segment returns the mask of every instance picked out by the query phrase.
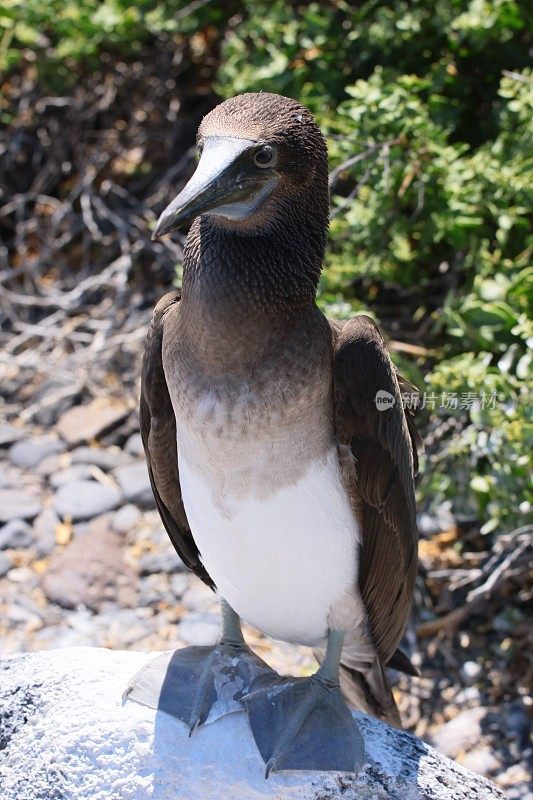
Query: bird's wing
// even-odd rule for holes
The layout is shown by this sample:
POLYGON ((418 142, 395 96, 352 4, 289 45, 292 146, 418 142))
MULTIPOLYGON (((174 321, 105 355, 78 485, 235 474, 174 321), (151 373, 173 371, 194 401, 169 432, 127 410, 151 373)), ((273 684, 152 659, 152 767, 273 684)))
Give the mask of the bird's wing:
POLYGON ((164 326, 180 313, 180 293, 172 290, 157 303, 146 340, 141 372, 140 426, 151 485, 159 513, 169 536, 179 556, 188 567, 209 586, 213 588, 214 584, 202 563, 189 526, 181 494, 177 455, 176 422, 162 363, 162 343, 164 326))
POLYGON ((404 412, 399 388, 417 391, 406 381, 397 375, 380 332, 369 316, 359 315, 341 327, 334 327, 334 364, 333 368, 336 429, 350 497, 360 525, 362 540, 360 559, 359 585, 375 647, 382 664, 386 664, 394 657, 405 628, 411 604, 417 568, 417 533, 415 513, 414 478, 416 469, 419 438, 410 415, 404 412), (394 402, 377 407, 375 395, 383 391, 394 402))

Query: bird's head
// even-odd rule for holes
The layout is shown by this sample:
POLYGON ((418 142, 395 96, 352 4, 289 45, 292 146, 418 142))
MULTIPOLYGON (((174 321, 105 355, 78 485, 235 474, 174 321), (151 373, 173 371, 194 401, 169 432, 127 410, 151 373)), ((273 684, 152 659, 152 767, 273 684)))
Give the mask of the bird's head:
POLYGON ((196 171, 183 189, 162 213, 154 231, 153 238, 158 238, 189 223, 198 216, 209 215, 219 225, 232 228, 244 234, 265 231, 286 219, 288 214, 299 208, 301 216, 318 213, 327 227, 328 205, 328 171, 326 142, 310 111, 294 100, 270 93, 250 93, 234 97, 222 103, 205 116, 199 128, 197 139, 199 161, 196 171))

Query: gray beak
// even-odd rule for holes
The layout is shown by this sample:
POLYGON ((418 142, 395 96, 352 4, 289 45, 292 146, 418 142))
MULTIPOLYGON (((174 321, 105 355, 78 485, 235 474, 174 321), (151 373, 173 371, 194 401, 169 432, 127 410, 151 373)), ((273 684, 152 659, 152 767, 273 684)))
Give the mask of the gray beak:
POLYGON ((203 214, 216 214, 232 219, 242 219, 250 215, 270 191, 277 180, 271 170, 260 169, 252 162, 251 151, 258 143, 248 139, 213 136, 206 139, 202 154, 195 172, 184 188, 162 213, 151 238, 157 239, 177 229, 203 214))

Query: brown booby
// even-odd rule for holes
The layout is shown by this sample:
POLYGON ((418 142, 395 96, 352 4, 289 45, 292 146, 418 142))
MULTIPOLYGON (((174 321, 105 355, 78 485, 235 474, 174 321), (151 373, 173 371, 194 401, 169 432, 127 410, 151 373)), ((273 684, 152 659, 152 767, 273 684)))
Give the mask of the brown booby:
POLYGON ((155 239, 193 220, 183 254, 183 290, 168 293, 156 306, 143 359, 140 413, 142 435, 154 496, 166 530, 183 562, 221 596, 222 634, 216 647, 190 647, 157 657, 132 679, 124 695, 173 714, 194 728, 225 713, 244 708, 268 774, 271 769, 327 769, 356 772, 363 761, 363 741, 340 690, 351 705, 399 725, 398 715, 385 672, 386 664, 414 674, 410 661, 398 650, 411 604, 417 563, 414 481, 418 437, 402 406, 400 389, 414 389, 396 373, 379 330, 369 317, 360 315, 344 323, 330 322, 315 305, 329 221, 328 160, 325 139, 309 111, 292 99, 266 93, 240 95, 222 103, 203 119, 198 134, 199 163, 192 178, 159 218, 154 234, 155 239), (240 617, 271 637, 315 648, 322 665, 310 678, 282 678, 248 648, 241 633, 240 617))

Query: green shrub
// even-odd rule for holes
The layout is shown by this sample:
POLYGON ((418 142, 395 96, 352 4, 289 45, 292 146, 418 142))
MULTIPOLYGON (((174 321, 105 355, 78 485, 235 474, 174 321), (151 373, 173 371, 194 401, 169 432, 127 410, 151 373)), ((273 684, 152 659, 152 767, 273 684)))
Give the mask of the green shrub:
POLYGON ((461 423, 428 452, 420 492, 423 504, 431 505, 450 498, 457 513, 480 515, 485 531, 517 525, 531 509, 526 496, 530 480, 531 400, 527 382, 533 331, 531 321, 531 232, 527 216, 531 209, 533 79, 528 69, 528 31, 532 17, 519 2, 473 0, 469 3, 441 0, 433 4, 422 2, 296 4, 296 11, 285 3, 244 3, 249 16, 228 36, 218 80, 224 95, 250 90, 278 91, 301 99, 313 109, 328 137, 332 167, 337 170, 333 188, 330 244, 319 300, 329 314, 346 316, 363 307, 395 333, 390 319, 380 320, 379 296, 386 290, 398 299, 397 316, 404 324, 403 336, 426 348, 428 354, 400 364, 425 391, 427 428, 438 429, 440 419, 455 415, 461 423), (466 400, 474 395, 482 398, 483 409, 466 400))

